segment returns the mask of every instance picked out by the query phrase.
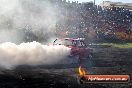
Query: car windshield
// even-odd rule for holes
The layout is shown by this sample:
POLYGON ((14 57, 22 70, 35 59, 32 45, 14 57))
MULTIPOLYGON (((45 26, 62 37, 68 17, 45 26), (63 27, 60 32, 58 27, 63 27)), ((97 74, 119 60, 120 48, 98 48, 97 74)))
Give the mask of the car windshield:
POLYGON ((75 46, 76 45, 76 41, 72 40, 59 40, 59 39, 55 41, 54 44, 59 45, 64 45, 75 46))

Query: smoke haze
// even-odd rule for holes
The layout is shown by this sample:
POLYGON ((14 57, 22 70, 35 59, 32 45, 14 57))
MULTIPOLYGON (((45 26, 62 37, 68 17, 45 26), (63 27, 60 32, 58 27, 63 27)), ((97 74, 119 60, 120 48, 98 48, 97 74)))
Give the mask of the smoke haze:
MULTIPOLYGON (((60 19, 57 17, 57 13, 56 13, 59 8, 56 9, 54 4, 47 0, 0 0, 0 35, 0 42, 11 42, 20 43, 24 41, 24 39, 29 39, 26 37, 33 37, 32 35, 36 36, 37 37, 47 37, 46 34, 50 34, 54 35, 54 29, 55 31, 56 22, 60 19), (29 32, 31 33, 28 33, 29 32)), ((33 40, 35 40, 34 38, 33 40)))
POLYGON ((7 42, 8 43, 4 43, 0 44, 0 66, 6 68, 10 68, 14 67, 18 65, 44 65, 42 64, 46 65, 50 65, 53 64, 60 63, 60 62, 62 59, 70 54, 70 49, 64 46, 51 46, 43 45, 37 42, 23 43, 22 43, 19 45, 17 45, 13 43, 7 42))
POLYGON ((31 41, 40 40, 42 37, 42 42, 43 42, 47 43, 43 40, 43 38, 47 39, 47 35, 45 34, 48 34, 53 37, 54 35, 54 31, 56 26, 56 22, 60 20, 58 16, 57 18, 57 11, 59 10, 59 6, 58 8, 55 8, 55 5, 48 0, 0 0, 0 66, 6 68, 10 68, 14 67, 18 65, 39 65, 54 64, 58 62, 63 58, 68 55, 69 55, 70 51, 69 48, 68 48, 64 46, 50 46, 44 45, 38 42, 33 42, 31 41), (23 42, 27 42, 28 43, 23 43, 23 42))

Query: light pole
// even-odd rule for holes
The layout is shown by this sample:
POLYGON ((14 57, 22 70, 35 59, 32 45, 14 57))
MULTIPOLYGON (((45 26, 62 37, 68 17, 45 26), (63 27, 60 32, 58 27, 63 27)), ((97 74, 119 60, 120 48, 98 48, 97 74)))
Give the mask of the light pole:
POLYGON ((94 7, 95 5, 95 0, 94 1, 94 7))

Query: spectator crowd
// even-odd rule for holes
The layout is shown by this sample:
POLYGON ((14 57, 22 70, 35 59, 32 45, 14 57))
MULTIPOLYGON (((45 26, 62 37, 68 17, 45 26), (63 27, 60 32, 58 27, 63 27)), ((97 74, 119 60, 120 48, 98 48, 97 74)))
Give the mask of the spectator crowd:
MULTIPOLYGON (((87 39, 88 40, 110 40, 132 40, 132 11, 128 9, 116 7, 102 7, 98 5, 96 5, 92 2, 78 3, 78 1, 72 2, 64 0, 47 0, 52 4, 55 9, 57 9, 56 13, 55 13, 57 18, 58 16, 58 20, 56 22, 55 27, 53 31, 53 35, 55 34, 56 37, 72 37, 76 38, 79 37, 83 37, 87 39)), ((42 37, 38 36, 41 38, 36 37, 32 32, 28 31, 27 33, 26 31, 26 37, 27 41, 30 40, 32 41, 33 40, 43 41, 45 39, 43 38, 47 39, 49 38, 44 36, 52 36, 51 34, 47 34, 45 35, 41 34, 42 37)), ((32 29, 29 27, 25 30, 29 29, 27 30, 32 29)))
POLYGON ((104 8, 100 6, 92 4, 94 3, 92 2, 81 3, 75 2, 67 2, 64 0, 56 0, 56 6, 57 6, 61 7, 60 12, 58 15, 60 15, 61 19, 56 25, 56 30, 57 34, 59 34, 63 36, 74 37, 80 37, 101 39, 112 39, 131 40, 132 38, 132 32, 131 34, 132 28, 132 11, 128 9, 116 7, 106 7, 104 8))

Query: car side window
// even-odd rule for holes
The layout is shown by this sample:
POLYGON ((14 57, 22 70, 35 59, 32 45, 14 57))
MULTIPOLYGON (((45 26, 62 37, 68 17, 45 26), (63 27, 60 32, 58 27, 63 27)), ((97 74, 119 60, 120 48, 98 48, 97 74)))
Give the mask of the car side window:
POLYGON ((72 45, 76 46, 77 45, 76 41, 73 40, 72 43, 72 45))

